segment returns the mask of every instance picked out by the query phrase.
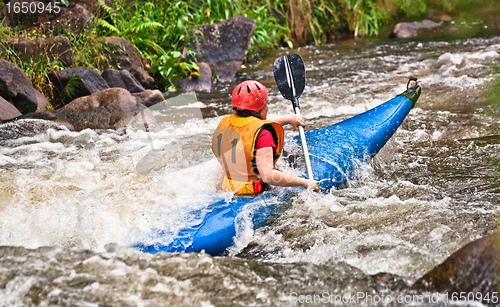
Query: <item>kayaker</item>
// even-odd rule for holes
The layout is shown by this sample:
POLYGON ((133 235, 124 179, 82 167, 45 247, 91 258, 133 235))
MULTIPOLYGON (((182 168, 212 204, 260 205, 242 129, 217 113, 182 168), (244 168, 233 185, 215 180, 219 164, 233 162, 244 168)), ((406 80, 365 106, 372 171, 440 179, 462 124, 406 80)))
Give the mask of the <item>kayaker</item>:
POLYGON ((275 163, 282 153, 284 134, 283 125, 290 124, 296 129, 300 126, 305 127, 305 121, 303 115, 293 115, 279 118, 272 121, 267 120, 268 107, 267 103, 268 91, 260 82, 251 80, 243 82, 236 86, 232 93, 232 106, 236 113, 223 118, 213 136, 212 141, 212 149, 223 169, 225 174, 221 186, 224 191, 234 191, 238 195, 251 195, 260 193, 266 189, 267 185, 280 186, 300 186, 318 191, 318 185, 316 181, 285 174, 275 168, 275 163))

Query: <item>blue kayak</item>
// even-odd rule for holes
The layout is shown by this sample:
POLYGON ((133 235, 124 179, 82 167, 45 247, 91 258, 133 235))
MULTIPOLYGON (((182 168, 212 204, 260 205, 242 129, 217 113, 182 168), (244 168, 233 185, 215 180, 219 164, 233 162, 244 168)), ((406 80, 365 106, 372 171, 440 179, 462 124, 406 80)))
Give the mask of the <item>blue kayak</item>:
MULTIPOLYGON (((313 172, 322 192, 339 187, 348 180, 358 166, 369 161, 385 144, 401 124, 420 96, 421 88, 417 86, 372 109, 334 125, 311 130, 305 132, 313 172)), ((274 188, 254 197, 237 197, 215 196, 211 199, 208 206, 203 209, 193 213, 199 222, 183 230, 176 235, 172 242, 167 245, 157 243, 149 245, 138 243, 132 247, 147 253, 166 252, 205 252, 212 255, 219 255, 232 245, 240 220, 239 215, 244 209, 251 212, 253 225, 255 229, 266 225, 269 219, 282 205, 287 203, 293 196, 300 192, 304 188, 274 188)), ((153 231, 153 238, 147 242, 155 242, 154 237, 164 237, 173 235, 159 231, 153 231)), ((298 136, 295 141, 299 142, 298 136)))

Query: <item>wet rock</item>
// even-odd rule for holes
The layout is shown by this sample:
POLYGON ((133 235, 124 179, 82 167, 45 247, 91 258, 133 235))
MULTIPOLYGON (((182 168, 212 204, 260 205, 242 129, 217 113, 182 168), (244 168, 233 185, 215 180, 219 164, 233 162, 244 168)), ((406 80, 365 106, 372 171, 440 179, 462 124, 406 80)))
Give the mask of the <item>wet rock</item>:
POLYGON ((420 291, 456 292, 477 293, 482 293, 484 298, 488 293, 491 298, 493 292, 498 292, 500 285, 500 264, 499 260, 500 250, 500 232, 496 232, 466 245, 446 259, 443 263, 439 265, 427 273, 414 284, 413 288, 420 291))
POLYGON ((209 65, 205 63, 198 63, 199 71, 200 76, 192 74, 191 76, 183 78, 179 81, 179 85, 182 91, 186 92, 195 91, 207 91, 207 92, 211 91, 212 85, 212 74, 211 69, 209 65))
POLYGON ((7 5, 0 15, 0 19, 5 18, 5 26, 14 27, 20 26, 27 28, 38 27, 44 30, 45 34, 55 35, 69 31, 78 35, 87 27, 92 23, 94 16, 83 6, 72 2, 67 7, 59 2, 47 1, 28 1, 28 5, 36 6, 37 10, 29 10, 26 14, 16 13, 13 8, 15 5, 21 7, 23 2, 26 3, 26 0, 13 0, 9 2, 10 11, 9 13, 7 5), (43 10, 38 8, 43 6, 43 10))
POLYGON ((144 88, 151 89, 154 87, 154 80, 146 70, 146 66, 140 54, 133 44, 126 39, 114 36, 104 38, 106 46, 105 56, 113 69, 123 69, 127 70, 141 83, 144 88))
POLYGON ((160 102, 165 101, 165 99, 161 91, 157 90, 145 90, 145 91, 138 93, 131 94, 136 98, 137 102, 147 107, 148 107, 152 106, 160 102))
POLYGON ((198 29, 201 34, 196 35, 196 37, 190 44, 191 48, 202 55, 197 61, 207 63, 213 69, 217 71, 218 75, 221 80, 231 80, 239 70, 251 44, 251 40, 255 30, 255 21, 249 18, 238 16, 220 22, 215 24, 205 25, 198 29))
POLYGON ((15 64, 4 60, 0 60, 0 96, 11 103, 23 114, 36 111, 38 107, 37 102, 37 93, 28 75, 27 75, 15 64))
POLYGON ((1 97, 0 98, 0 120, 8 120, 22 115, 13 105, 1 97))
MULTIPOLYGON (((50 129, 57 130, 71 130, 65 125, 55 121, 50 120, 38 119, 31 119, 20 119, 2 123, 0 123, 0 144, 2 144, 4 140, 8 142, 14 139, 22 137, 31 137, 38 134, 43 133, 50 129)), ((1 279, 2 277, 0 272, 0 288, 1 286, 1 279)), ((41 113, 35 113, 38 114, 43 114, 41 113)))
POLYGON ((106 69, 101 75, 110 87, 116 87, 123 88, 127 90, 131 93, 143 92, 145 89, 137 80, 128 70, 124 70, 106 69))
POLYGON ((4 38, 4 43, 16 52, 19 57, 24 61, 28 61, 33 60, 37 61, 39 56, 48 56, 51 61, 56 60, 60 60, 62 64, 70 66, 74 61, 73 53, 69 39, 64 36, 56 36, 44 39, 30 40, 19 37, 8 37, 4 38))
POLYGON ((96 129, 115 129, 125 127, 139 111, 146 108, 137 101, 127 90, 119 88, 110 88, 92 95, 78 98, 62 108, 58 109, 54 113, 56 116, 65 118, 73 125, 76 130, 82 130, 87 128, 96 129))
MULTIPOLYGON (((45 124, 42 126, 51 127, 57 127, 57 131, 58 130, 64 129, 60 127, 66 128, 67 130, 74 131, 75 129, 71 123, 70 123, 64 118, 56 116, 53 112, 48 111, 44 112, 34 112, 25 114, 16 119, 17 121, 27 123, 27 120, 39 120, 49 121, 55 123, 55 125, 45 124)), ((36 129, 36 131, 40 131, 40 129, 36 129)), ((37 121, 35 122, 41 122, 37 121)))
POLYGON ((84 67, 78 67, 47 73, 50 80, 54 85, 54 100, 60 105, 64 105, 79 97, 90 95, 109 88, 108 85, 98 72, 92 69, 84 67))
POLYGON ((418 36, 422 31, 431 30, 436 28, 442 26, 442 22, 434 22, 430 20, 424 20, 420 22, 411 22, 413 23, 404 22, 396 24, 392 32, 391 37, 398 38, 409 38, 418 36))

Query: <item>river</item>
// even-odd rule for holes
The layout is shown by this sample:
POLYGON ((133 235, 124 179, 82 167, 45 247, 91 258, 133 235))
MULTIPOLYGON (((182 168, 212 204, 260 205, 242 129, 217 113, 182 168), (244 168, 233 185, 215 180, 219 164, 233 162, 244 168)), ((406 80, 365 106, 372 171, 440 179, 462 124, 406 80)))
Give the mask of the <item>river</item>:
MULTIPOLYGON (((500 36, 491 36, 484 38, 464 38, 391 41, 387 40, 349 41, 318 47, 303 47, 295 51, 304 58, 308 82, 300 101, 308 129, 329 125, 374 107, 404 91, 409 75, 417 75, 423 92, 415 107, 393 137, 369 165, 364 165, 344 187, 322 195, 307 191, 295 197, 278 212, 269 225, 254 231, 244 227, 238 232, 235 244, 221 257, 213 257, 203 253, 146 255, 127 246, 144 239, 152 228, 174 233, 190 223, 189 212, 203 208, 204 200, 215 192, 220 170, 210 150, 211 135, 223 115, 230 113, 230 93, 233 85, 219 84, 212 93, 186 94, 169 100, 168 109, 158 116, 160 120, 152 129, 133 124, 120 131, 68 131, 59 125, 41 120, 26 120, 0 125, 0 306, 54 305, 67 306, 287 306, 294 302, 340 305, 426 305, 430 302, 444 304, 445 299, 442 294, 413 292, 408 286, 465 244, 494 231, 500 206, 500 120, 498 106, 487 99, 500 67, 500 36)), ((244 68, 239 80, 257 79, 270 89, 270 118, 291 114, 291 104, 280 96, 274 81, 271 67, 275 58, 286 54, 288 50, 278 50, 273 54, 244 68)), ((293 165, 283 159, 279 165, 284 171, 294 173, 293 165)), ((286 128, 287 138, 297 134, 292 128, 286 128)))

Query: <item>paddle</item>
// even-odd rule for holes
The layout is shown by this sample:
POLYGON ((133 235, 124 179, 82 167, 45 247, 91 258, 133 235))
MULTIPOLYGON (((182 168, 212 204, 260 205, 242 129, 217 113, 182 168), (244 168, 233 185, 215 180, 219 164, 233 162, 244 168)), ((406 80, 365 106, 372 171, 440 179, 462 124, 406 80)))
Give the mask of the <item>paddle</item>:
MULTIPOLYGON (((302 93, 305 87, 305 83, 306 79, 305 74, 305 68, 303 60, 298 54, 290 54, 276 59, 273 66, 274 77, 277 84, 278 88, 285 99, 292 101, 293 109, 296 114, 300 114, 300 107, 298 99, 302 93)), ((299 125, 299 133, 303 152, 306 164, 307 175, 309 179, 314 179, 312 171, 303 127, 299 125)))

